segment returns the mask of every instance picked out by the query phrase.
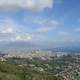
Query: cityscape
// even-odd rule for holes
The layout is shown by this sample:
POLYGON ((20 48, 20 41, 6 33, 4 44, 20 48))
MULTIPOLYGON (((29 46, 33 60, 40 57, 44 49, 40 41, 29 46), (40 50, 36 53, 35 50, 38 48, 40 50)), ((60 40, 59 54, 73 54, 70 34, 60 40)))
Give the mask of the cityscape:
POLYGON ((0 80, 80 80, 80 0, 0 0, 0 80))
MULTIPOLYGON (((34 50, 29 52, 27 52, 27 55, 23 54, 20 55, 20 53, 17 54, 17 51, 16 54, 4 53, 5 52, 0 52, 0 73, 2 75, 1 73, 5 73, 4 72, 9 74, 9 73, 14 75, 16 78, 11 80, 18 80, 17 78, 21 78, 19 80, 27 80, 25 79, 32 80, 79 80, 80 78, 80 55, 79 53, 69 54, 71 53, 59 52, 48 51, 38 50, 34 50), (13 71, 11 70, 15 69, 15 67, 17 67, 16 69, 24 70, 24 69, 27 71, 22 71, 21 74, 25 73, 24 74, 24 75, 19 77, 20 74, 18 73, 14 70, 14 73, 12 72, 10 72, 9 71, 7 68, 9 67, 9 68, 12 67, 14 65, 13 69, 11 68, 10 71, 13 71), (29 70, 31 72, 26 72, 29 70), (15 73, 17 74, 17 76, 14 74, 15 73), (37 78, 40 77, 40 79, 37 78), (24 79, 21 79, 22 78, 24 79)), ((7 75, 10 79, 9 75, 3 74, 3 76, 7 77, 7 75)), ((1 78, 2 80, 4 79, 2 78, 1 78)), ((15 51, 13 52, 15 53, 15 51)))

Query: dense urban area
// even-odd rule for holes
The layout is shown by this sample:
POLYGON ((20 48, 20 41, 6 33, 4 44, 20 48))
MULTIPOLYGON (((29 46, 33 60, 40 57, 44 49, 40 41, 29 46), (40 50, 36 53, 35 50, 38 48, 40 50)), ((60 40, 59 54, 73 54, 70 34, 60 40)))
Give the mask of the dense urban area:
POLYGON ((79 53, 73 54, 74 53, 69 54, 64 52, 60 52, 46 51, 42 51, 38 50, 36 51, 32 51, 28 53, 24 54, 20 54, 20 53, 15 54, 12 52, 13 54, 8 53, 0 52, 0 80, 80 80, 80 57, 79 53))

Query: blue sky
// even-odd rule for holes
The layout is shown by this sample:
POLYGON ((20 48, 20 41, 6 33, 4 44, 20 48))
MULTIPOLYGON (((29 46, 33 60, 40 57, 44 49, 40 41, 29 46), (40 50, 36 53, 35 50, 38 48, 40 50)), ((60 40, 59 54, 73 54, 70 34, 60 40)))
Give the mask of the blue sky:
POLYGON ((33 44, 46 47, 53 47, 66 45, 71 44, 75 44, 80 43, 80 35, 79 37, 80 31, 80 0, 0 0, 0 42, 22 42, 35 43, 33 44))

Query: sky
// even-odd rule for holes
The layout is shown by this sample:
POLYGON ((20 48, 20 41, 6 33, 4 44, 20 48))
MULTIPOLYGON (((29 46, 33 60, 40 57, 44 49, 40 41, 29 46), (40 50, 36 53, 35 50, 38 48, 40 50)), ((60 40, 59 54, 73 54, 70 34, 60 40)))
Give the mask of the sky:
POLYGON ((0 44, 4 43, 3 44, 11 42, 23 42, 32 44, 43 47, 54 47, 58 46, 71 45, 76 44, 74 45, 80 44, 80 0, 0 0, 0 44))

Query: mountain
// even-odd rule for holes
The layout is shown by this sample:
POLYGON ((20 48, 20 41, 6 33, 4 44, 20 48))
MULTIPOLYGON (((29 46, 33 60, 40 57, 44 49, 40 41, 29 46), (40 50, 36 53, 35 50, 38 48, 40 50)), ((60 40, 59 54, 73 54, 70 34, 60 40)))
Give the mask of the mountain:
POLYGON ((55 51, 62 52, 69 52, 72 53, 70 52, 75 53, 80 53, 80 47, 79 46, 75 46, 71 47, 69 46, 67 47, 59 47, 46 49, 47 50, 53 51, 57 52, 55 51))
POLYGON ((66 52, 80 52, 80 47, 79 43, 75 45, 72 44, 65 46, 60 47, 62 46, 59 47, 55 47, 55 46, 52 48, 48 47, 50 48, 45 48, 44 46, 40 46, 37 44, 29 42, 24 42, 20 41, 16 42, 18 41, 14 42, 0 42, 0 50, 9 49, 34 49, 32 48, 37 49, 49 50, 54 51, 58 51, 63 52, 61 51, 66 52))

